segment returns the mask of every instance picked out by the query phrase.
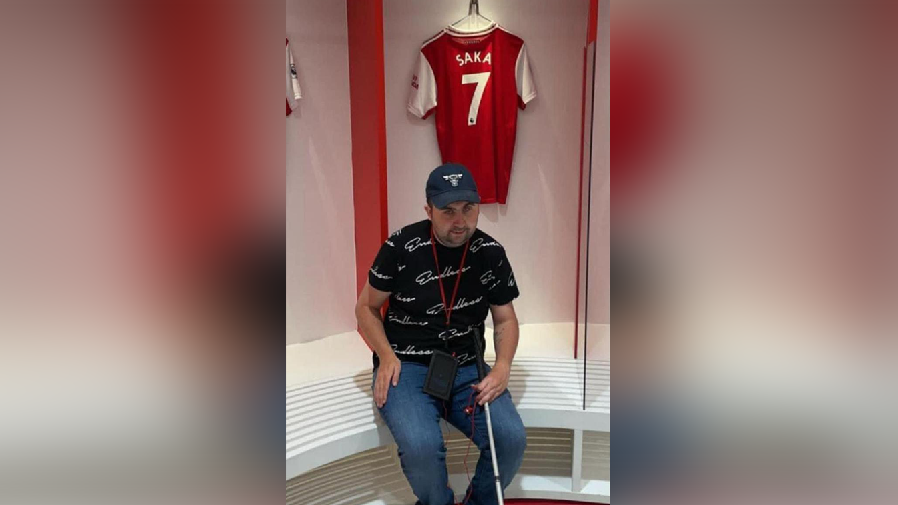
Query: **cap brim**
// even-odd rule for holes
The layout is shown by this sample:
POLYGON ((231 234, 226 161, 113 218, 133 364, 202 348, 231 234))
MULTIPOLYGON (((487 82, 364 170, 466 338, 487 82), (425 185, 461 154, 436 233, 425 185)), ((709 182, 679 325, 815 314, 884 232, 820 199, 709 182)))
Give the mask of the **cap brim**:
POLYGON ((481 203, 481 199, 476 191, 464 190, 459 190, 457 191, 448 191, 438 195, 431 197, 431 201, 435 207, 442 209, 455 202, 460 202, 481 203))

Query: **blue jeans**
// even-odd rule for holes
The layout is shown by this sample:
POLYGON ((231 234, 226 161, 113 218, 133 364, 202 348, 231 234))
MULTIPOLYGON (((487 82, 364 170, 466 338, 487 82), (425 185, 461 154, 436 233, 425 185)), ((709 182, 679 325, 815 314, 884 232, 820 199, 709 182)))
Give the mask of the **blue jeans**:
MULTIPOLYGON (((445 419, 472 440, 481 453, 469 491, 471 495, 468 505, 494 505, 498 504, 485 412, 479 405, 475 411, 473 437, 471 418, 464 411, 467 406, 475 404, 471 386, 479 382, 476 367, 472 365, 459 368, 451 400, 445 402, 422 392, 428 366, 403 362, 398 387, 390 387, 386 404, 379 411, 397 443, 402 469, 418 501, 417 505, 454 505, 454 495, 448 484, 448 474, 446 464, 446 450, 440 425, 441 419, 445 419)), ((512 400, 511 394, 507 391, 490 405, 491 415, 502 487, 506 489, 520 468, 526 446, 526 431, 512 400)), ((376 369, 373 376, 376 382, 377 373, 376 369)))

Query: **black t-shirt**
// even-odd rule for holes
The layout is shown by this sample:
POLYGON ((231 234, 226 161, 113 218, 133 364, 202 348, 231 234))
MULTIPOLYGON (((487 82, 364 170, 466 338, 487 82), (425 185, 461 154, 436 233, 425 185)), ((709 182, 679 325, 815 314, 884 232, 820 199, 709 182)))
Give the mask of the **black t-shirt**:
MULTIPOLYGON (((400 361, 429 364, 433 350, 455 353, 460 365, 473 363, 475 358, 474 329, 480 329, 481 346, 485 348, 483 336, 484 326, 491 305, 501 306, 510 303, 520 295, 512 269, 503 247, 491 237, 478 229, 472 236, 448 328, 431 239, 431 221, 425 220, 406 227, 391 235, 380 250, 369 273, 369 284, 377 290, 391 293, 384 323, 387 338, 400 361)), ((446 303, 450 303, 457 280, 465 247, 448 248, 436 242, 436 246, 446 303)), ((374 368, 378 367, 380 360, 374 355, 374 368)))

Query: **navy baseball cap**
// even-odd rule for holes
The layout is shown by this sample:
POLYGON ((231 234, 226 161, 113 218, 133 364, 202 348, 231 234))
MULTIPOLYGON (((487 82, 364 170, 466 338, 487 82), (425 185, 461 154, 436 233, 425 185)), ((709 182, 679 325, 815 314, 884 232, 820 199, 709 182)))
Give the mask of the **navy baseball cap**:
POLYGON ((426 197, 436 207, 442 209, 455 202, 461 201, 475 203, 481 202, 476 183, 472 175, 467 168, 459 164, 445 164, 433 170, 428 178, 426 188, 426 197))

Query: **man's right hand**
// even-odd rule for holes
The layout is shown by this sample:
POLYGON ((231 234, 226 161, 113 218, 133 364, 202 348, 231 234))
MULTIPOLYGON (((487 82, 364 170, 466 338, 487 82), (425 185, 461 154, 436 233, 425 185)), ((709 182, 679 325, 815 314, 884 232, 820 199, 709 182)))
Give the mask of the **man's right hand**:
POLYGON ((397 357, 394 356, 381 360, 378 371, 374 391, 374 399, 378 408, 383 408, 387 400, 390 386, 394 387, 398 386, 401 370, 401 362, 397 357))

